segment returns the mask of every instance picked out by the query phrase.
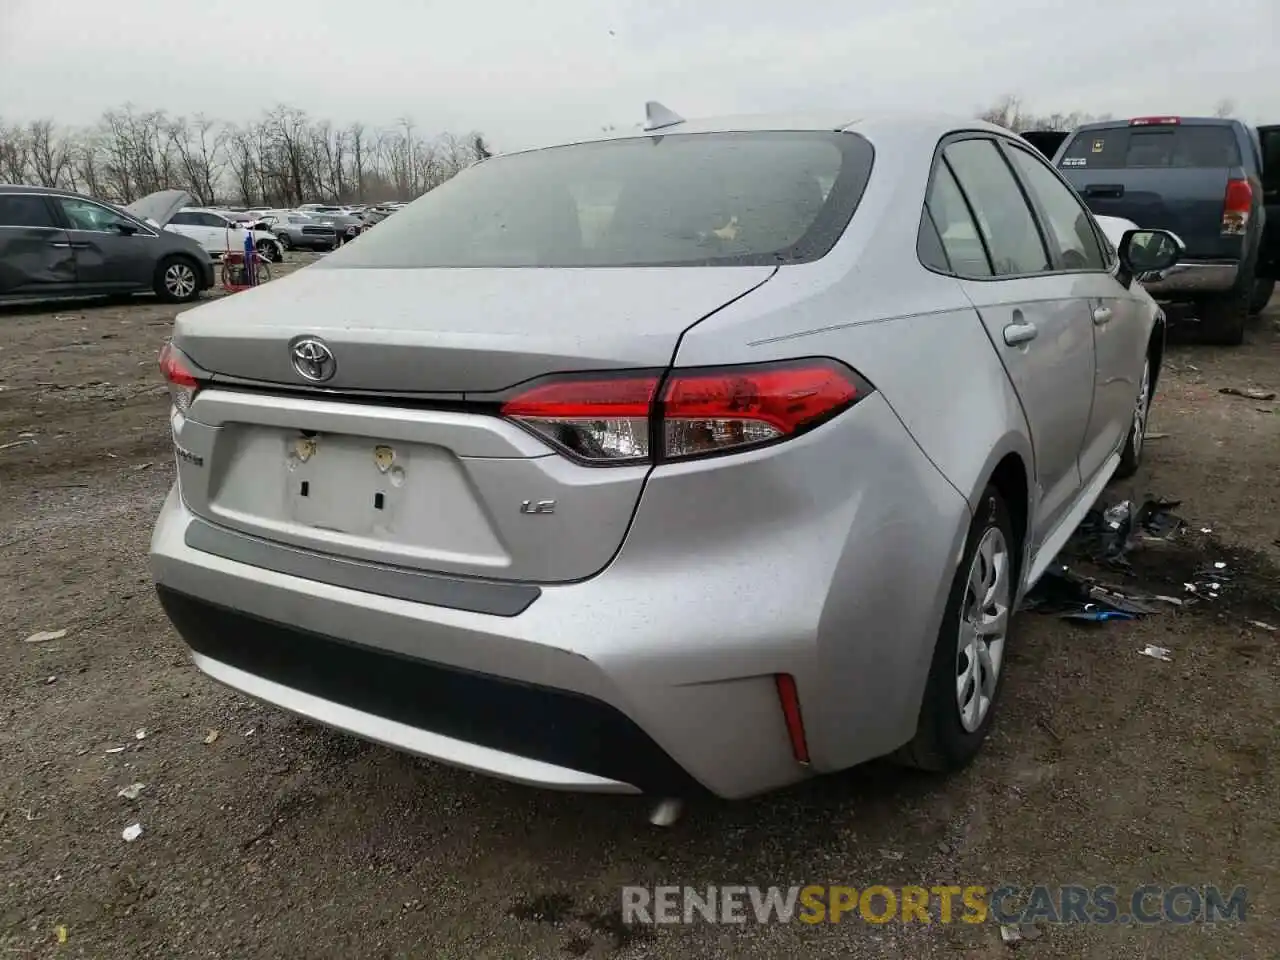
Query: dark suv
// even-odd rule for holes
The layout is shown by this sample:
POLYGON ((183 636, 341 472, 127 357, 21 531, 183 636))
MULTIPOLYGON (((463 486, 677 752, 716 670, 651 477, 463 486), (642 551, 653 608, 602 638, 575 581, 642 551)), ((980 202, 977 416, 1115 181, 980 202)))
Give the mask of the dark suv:
POLYGON ((1276 203, 1276 165, 1266 170, 1265 158, 1276 158, 1279 127, 1250 128, 1237 120, 1159 116, 1087 124, 1074 130, 1057 149, 1054 161, 1095 214, 1129 219, 1141 227, 1166 229, 1178 235, 1187 248, 1181 262, 1144 284, 1157 300, 1192 302, 1207 340, 1224 344, 1242 343, 1247 315, 1265 308, 1277 276, 1277 236, 1280 231, 1280 214, 1268 226, 1265 195, 1276 203))

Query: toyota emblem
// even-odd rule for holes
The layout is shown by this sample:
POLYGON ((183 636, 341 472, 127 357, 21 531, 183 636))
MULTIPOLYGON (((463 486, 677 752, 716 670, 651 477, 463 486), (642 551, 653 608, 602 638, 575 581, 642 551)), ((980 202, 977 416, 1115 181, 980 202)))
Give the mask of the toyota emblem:
POLYGON ((316 337, 305 336, 294 339, 290 347, 293 367, 298 374, 305 379, 314 382, 323 382, 332 378, 336 371, 336 361, 331 350, 324 341, 316 337))

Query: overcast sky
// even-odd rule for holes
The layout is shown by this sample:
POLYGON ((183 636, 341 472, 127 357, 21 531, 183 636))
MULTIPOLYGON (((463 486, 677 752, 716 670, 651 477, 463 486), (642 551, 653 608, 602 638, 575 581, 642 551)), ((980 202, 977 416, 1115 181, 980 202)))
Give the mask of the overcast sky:
POLYGON ((1224 97, 1253 122, 1280 122, 1280 4, 1275 0, 950 0, 875 0, 248 0, 0 0, 0 117, 9 120, 51 117, 66 125, 93 122, 104 109, 130 102, 142 108, 244 121, 281 101, 342 124, 357 120, 376 125, 408 115, 425 131, 481 129, 500 151, 593 134, 606 124, 628 125, 641 119, 645 99, 658 99, 685 116, 798 109, 918 108, 970 114, 1007 93, 1017 94, 1036 112, 1207 113, 1224 97))

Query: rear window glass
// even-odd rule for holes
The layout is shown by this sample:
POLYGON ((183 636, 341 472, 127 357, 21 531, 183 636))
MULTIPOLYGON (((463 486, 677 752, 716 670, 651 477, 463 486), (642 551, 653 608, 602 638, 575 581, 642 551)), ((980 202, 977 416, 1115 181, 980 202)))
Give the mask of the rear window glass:
POLYGON ((1123 127, 1092 129, 1080 132, 1068 146, 1059 162, 1059 167, 1065 169, 1221 168, 1241 165, 1241 159, 1235 135, 1231 127, 1214 125, 1183 125, 1179 126, 1123 127))
POLYGON ((868 180, 874 151, 864 137, 819 131, 661 135, 558 147, 490 159, 466 171, 432 191, 317 267, 592 267, 767 264, 805 262, 825 255, 848 223, 868 180))

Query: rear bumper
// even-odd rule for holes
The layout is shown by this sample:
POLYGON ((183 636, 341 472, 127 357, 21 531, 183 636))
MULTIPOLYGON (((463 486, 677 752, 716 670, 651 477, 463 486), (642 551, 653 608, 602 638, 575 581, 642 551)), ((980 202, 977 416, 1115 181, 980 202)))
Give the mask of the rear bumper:
POLYGON ((445 666, 345 642, 255 617, 160 587, 157 593, 167 614, 193 650, 196 666, 214 679, 259 699, 387 745, 520 782, 570 790, 631 793, 640 785, 648 791, 680 796, 699 789, 696 783, 627 717, 598 699, 445 666))
POLYGON ((1235 288, 1240 270, 1240 264, 1235 261, 1207 262, 1198 261, 1188 261, 1179 263, 1160 273, 1157 278, 1141 281, 1146 290, 1155 298, 1162 299, 1192 298, 1204 294, 1225 293, 1235 288))
POLYGON ((412 599, 396 585, 361 586, 317 565, 268 568, 207 551, 190 533, 202 523, 171 490, 154 531, 149 562, 164 606, 205 672, 251 696, 398 749, 506 779, 560 789, 685 795, 703 789, 726 799, 749 796, 888 753, 912 736, 944 602, 969 522, 968 505, 914 444, 883 399, 874 394, 843 417, 786 444, 736 456, 664 466, 650 476, 622 549, 602 573, 581 582, 538 585, 537 597, 507 616, 412 599), (796 678, 812 765, 795 761, 774 679, 779 672, 796 678))

